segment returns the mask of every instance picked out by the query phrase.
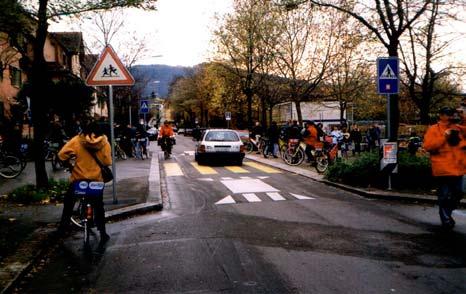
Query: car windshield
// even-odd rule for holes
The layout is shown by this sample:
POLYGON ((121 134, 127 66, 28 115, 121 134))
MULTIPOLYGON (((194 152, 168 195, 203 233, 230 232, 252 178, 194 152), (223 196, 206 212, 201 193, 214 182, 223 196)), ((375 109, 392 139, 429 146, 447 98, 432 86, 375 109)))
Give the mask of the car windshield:
POLYGON ((205 137, 205 141, 211 141, 228 142, 239 141, 239 139, 236 133, 231 131, 211 131, 207 133, 205 137))

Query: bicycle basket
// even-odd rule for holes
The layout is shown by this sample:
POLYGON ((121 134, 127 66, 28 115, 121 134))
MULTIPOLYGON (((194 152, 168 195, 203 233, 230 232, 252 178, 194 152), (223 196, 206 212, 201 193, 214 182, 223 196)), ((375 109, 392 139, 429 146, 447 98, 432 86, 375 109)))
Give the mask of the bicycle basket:
POLYGON ((94 196, 94 197, 103 195, 104 186, 105 186, 104 182, 92 181, 85 180, 81 180, 73 183, 72 186, 73 195, 79 196, 83 195, 88 196, 94 196))

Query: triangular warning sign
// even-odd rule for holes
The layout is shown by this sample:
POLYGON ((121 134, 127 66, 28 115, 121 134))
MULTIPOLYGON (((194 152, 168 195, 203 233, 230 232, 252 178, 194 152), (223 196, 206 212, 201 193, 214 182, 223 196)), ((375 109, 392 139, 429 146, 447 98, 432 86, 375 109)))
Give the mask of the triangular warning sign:
POLYGON ((122 63, 114 51, 111 46, 107 45, 104 49, 100 56, 98 61, 94 66, 86 80, 87 85, 91 86, 95 86, 118 85, 127 86, 134 85, 135 82, 132 76, 122 63))
POLYGON ((397 77, 395 73, 388 63, 387 65, 383 71, 380 77, 380 79, 397 79, 397 77))
POLYGON ((143 102, 141 105, 141 109, 148 109, 148 105, 147 102, 143 102))

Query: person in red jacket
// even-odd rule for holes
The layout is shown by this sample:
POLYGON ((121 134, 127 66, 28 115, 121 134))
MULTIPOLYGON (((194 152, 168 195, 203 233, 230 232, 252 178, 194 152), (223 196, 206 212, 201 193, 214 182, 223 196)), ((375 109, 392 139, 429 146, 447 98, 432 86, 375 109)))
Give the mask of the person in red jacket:
POLYGON ((438 197, 440 219, 444 228, 451 229, 456 225, 452 215, 453 210, 456 209, 463 195, 462 188, 462 178, 465 173, 466 142, 461 131, 460 126, 452 122, 454 115, 454 110, 444 106, 439 113, 440 117, 438 123, 429 127, 424 138, 424 147, 430 154, 433 175, 437 180, 439 186, 437 191, 438 197))

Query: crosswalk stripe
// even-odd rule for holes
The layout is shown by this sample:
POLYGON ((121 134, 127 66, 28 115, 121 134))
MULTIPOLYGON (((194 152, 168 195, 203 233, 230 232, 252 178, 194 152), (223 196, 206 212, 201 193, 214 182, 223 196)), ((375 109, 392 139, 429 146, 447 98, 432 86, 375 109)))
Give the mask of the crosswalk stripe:
POLYGON ((206 166, 201 166, 199 165, 195 162, 191 162, 192 166, 198 170, 199 172, 200 173, 204 175, 215 174, 219 174, 213 168, 206 166))
POLYGON ((309 197, 301 195, 290 193, 292 196, 300 200, 313 200, 316 198, 310 197, 309 197))
POLYGON ((266 193, 266 195, 270 197, 272 200, 277 201, 282 201, 286 200, 285 198, 278 193, 266 193))
POLYGON ((259 170, 264 172, 272 174, 277 173, 281 173, 280 171, 266 166, 264 165, 253 162, 244 162, 243 164, 248 166, 259 170))
POLYGON ((183 176, 183 173, 181 169, 177 163, 164 163, 164 165, 165 173, 167 177, 174 176, 183 176))
POLYGON ((228 196, 215 203, 216 205, 227 204, 232 204, 236 203, 234 199, 230 196, 228 196))
POLYGON ((241 194, 250 202, 261 202, 262 200, 253 193, 247 193, 245 194, 241 194))
POLYGON ((225 180, 233 180, 233 178, 231 177, 223 177, 220 179, 225 180))
POLYGON ((234 173, 249 173, 249 171, 245 169, 238 166, 225 166, 226 169, 234 173))

